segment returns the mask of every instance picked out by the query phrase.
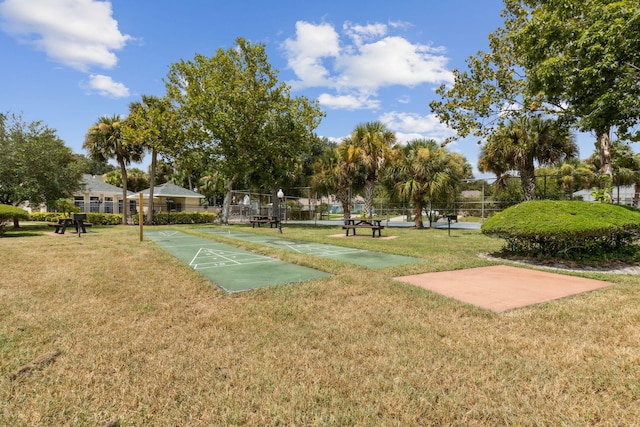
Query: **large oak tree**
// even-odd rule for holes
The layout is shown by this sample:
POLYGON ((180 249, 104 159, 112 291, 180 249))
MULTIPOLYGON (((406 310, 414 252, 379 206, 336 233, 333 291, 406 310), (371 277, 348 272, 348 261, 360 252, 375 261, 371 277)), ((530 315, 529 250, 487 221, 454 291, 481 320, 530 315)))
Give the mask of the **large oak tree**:
POLYGON ((629 138, 640 139, 640 133, 635 127, 640 120, 640 3, 635 0, 506 0, 505 28, 516 55, 527 72, 527 92, 534 94, 541 94, 547 102, 556 106, 558 114, 567 121, 574 123, 581 131, 591 131, 595 133, 601 159, 600 174, 612 176, 611 132, 615 131, 620 139, 629 138))
POLYGON ((292 181, 292 175, 299 171, 298 163, 323 115, 316 103, 303 97, 291 98, 289 86, 278 82, 277 73, 268 62, 264 45, 252 43, 239 37, 235 46, 226 50, 220 48, 212 58, 199 54, 189 61, 182 60, 171 65, 167 80, 167 92, 169 97, 178 104, 181 115, 190 122, 189 130, 197 134, 211 160, 226 179, 222 221, 227 222, 233 183, 255 184, 268 188, 275 194, 278 188, 292 181))
POLYGON ((70 197, 73 192, 80 189, 82 166, 78 159, 57 135, 55 130, 38 121, 27 123, 19 116, 0 114, 0 204, 18 205, 27 202, 32 206, 45 205, 52 207, 58 199, 70 197))

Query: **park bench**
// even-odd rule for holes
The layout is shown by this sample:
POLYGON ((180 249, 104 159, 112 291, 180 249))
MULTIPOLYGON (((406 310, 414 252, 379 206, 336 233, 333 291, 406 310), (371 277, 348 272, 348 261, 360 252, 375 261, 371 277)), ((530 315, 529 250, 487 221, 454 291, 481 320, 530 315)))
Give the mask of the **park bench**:
POLYGON ((381 235, 381 230, 385 228, 381 224, 382 220, 376 219, 347 219, 342 227, 343 230, 346 230, 346 236, 349 236, 350 229, 355 237, 356 233, 356 229, 367 229, 372 231, 372 237, 376 237, 376 230, 379 238, 381 235))
POLYGON ((274 226, 278 226, 279 221, 277 217, 259 216, 254 216, 250 219, 250 223, 251 223, 253 228, 257 226, 259 227, 263 224, 269 224, 271 229, 274 226))

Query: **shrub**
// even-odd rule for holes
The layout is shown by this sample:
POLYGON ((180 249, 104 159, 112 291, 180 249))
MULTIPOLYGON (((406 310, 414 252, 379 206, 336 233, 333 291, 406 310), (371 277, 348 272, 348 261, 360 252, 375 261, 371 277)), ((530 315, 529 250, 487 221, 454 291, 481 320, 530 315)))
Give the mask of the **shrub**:
POLYGON ((100 213, 87 213, 87 221, 95 225, 118 225, 122 224, 122 214, 100 213))
MULTIPOLYGON (((97 213, 87 213, 87 221, 95 225, 118 225, 122 223, 122 216, 119 214, 97 213)), ((59 218, 67 216, 67 213, 59 212, 34 212, 29 215, 29 219, 32 221, 57 222, 59 218)))
POLYGON ((23 209, 10 205, 0 204, 0 236, 4 235, 6 223, 15 219, 21 219, 28 220, 29 216, 28 212, 23 209))
POLYGON ((64 214, 55 212, 33 212, 29 214, 29 220, 39 222, 55 222, 64 214))
MULTIPOLYGON (((217 217, 216 213, 200 212, 172 212, 169 214, 165 212, 163 213, 153 214, 152 225, 163 225, 172 224, 196 224, 213 223, 217 217)), ((137 226, 139 223, 139 215, 133 215, 133 221, 137 226)))
POLYGON ((503 251, 515 255, 543 257, 555 257, 574 260, 602 260, 625 257, 636 252, 635 241, 640 235, 640 210, 616 205, 575 201, 561 201, 541 200, 521 203, 496 214, 485 222, 482 227, 482 234, 505 239, 506 243, 503 251))

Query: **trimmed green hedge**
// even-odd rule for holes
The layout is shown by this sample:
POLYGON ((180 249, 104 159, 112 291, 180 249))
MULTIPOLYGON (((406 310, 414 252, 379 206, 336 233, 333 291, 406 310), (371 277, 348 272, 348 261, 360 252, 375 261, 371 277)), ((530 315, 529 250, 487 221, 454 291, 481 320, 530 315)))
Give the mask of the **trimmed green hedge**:
POLYGON ((544 257, 556 257, 577 260, 583 259, 602 260, 617 258, 633 253, 638 249, 633 245, 640 236, 640 210, 617 205, 576 201, 562 201, 540 200, 525 202, 511 207, 489 218, 482 226, 482 233, 489 236, 501 238, 506 241, 505 252, 517 255, 544 257))
MULTIPOLYGON (((163 213, 153 214, 152 225, 163 225, 172 224, 201 224, 212 223, 217 219, 217 214, 204 212, 173 212, 169 214, 163 213)), ((134 224, 139 225, 139 215, 133 215, 134 224)))
MULTIPOLYGON (((87 221, 95 225, 118 225, 122 223, 122 216, 119 214, 95 213, 87 213, 87 221)), ((34 212, 29 215, 29 220, 33 221, 52 222, 57 222, 59 218, 66 216, 66 213, 58 212, 34 212)))

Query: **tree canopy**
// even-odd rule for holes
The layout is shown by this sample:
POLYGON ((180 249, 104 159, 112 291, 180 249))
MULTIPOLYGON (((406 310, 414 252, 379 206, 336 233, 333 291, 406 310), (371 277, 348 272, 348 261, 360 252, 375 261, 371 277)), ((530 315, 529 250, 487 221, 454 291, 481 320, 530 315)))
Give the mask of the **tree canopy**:
POLYGON ((527 92, 533 94, 541 94, 545 101, 555 106, 557 113, 564 119, 575 124, 581 131, 593 131, 596 135, 602 160, 600 173, 611 176, 612 170, 610 132, 615 129, 619 138, 640 138, 640 132, 635 127, 640 119, 640 4, 635 0, 506 0, 505 24, 516 55, 527 72, 527 92))
POLYGON ((171 64, 167 80, 167 94, 179 107, 181 114, 188 118, 190 132, 197 134, 205 149, 227 180, 227 190, 223 211, 223 222, 227 218, 230 201, 230 190, 233 182, 251 181, 271 188, 273 192, 291 180, 293 175, 299 171, 297 160, 304 151, 323 115, 316 103, 303 97, 296 98, 290 97, 288 85, 278 82, 276 72, 268 62, 264 45, 251 43, 242 38, 237 38, 235 46, 226 50, 220 49, 211 58, 197 53, 193 60, 171 64))
POLYGON ((37 206, 41 204, 52 206, 57 199, 68 197, 75 191, 80 189, 81 171, 81 165, 71 151, 57 135, 55 130, 38 121, 28 123, 24 122, 20 116, 0 114, 0 204, 18 205, 27 202, 32 206, 37 206))
POLYGON ((442 121, 457 131, 457 138, 472 135, 485 140, 505 123, 524 115, 539 114, 554 115, 584 131, 593 131, 596 135, 602 160, 601 173, 611 175, 611 160, 610 131, 615 128, 621 137, 640 138, 636 126, 640 117, 640 6, 636 0, 505 0, 504 25, 489 35, 489 51, 470 56, 467 61, 468 71, 454 70, 454 85, 450 87, 444 85, 437 89, 443 100, 431 102, 431 108, 442 121))

